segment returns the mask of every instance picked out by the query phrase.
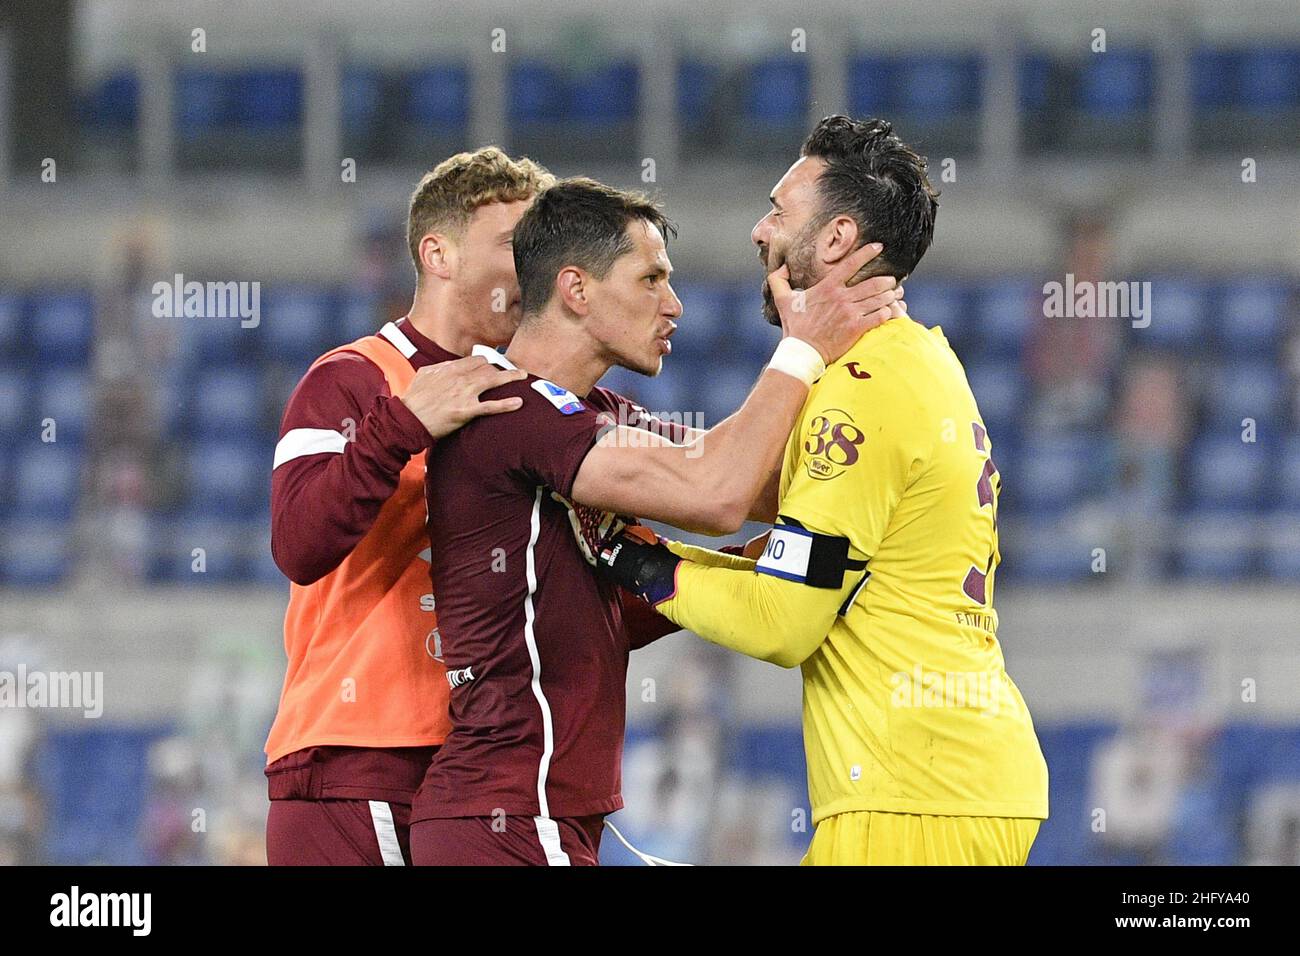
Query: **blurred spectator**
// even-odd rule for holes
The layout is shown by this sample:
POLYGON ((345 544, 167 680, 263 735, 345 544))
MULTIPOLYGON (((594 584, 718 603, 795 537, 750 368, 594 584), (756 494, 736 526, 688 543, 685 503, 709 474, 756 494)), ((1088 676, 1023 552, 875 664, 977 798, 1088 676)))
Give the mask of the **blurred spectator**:
POLYGON ((1178 370, 1171 360, 1138 356, 1123 371, 1114 419, 1116 454, 1109 506, 1115 529, 1128 559, 1118 562, 1118 573, 1133 580, 1150 580, 1160 576, 1169 539, 1171 514, 1177 497, 1178 463, 1189 425, 1178 370))
POLYGON ((146 861, 149 865, 196 865, 206 862, 202 834, 206 829, 206 818, 195 813, 201 808, 201 787, 199 767, 190 741, 182 737, 170 737, 156 742, 149 751, 150 796, 142 814, 141 839, 146 861))
POLYGON ((1249 809, 1248 831, 1249 851, 1248 862, 1259 865, 1300 866, 1300 785, 1288 783, 1264 788, 1256 793, 1249 809))
MULTIPOLYGON (((1027 370, 1036 394, 1031 426, 1048 432, 1071 428, 1099 429, 1104 421, 1108 403, 1107 386, 1120 342, 1123 318, 1069 317, 1050 318, 1043 316, 1033 325, 1027 350, 1027 370)), ((1096 283, 1107 279, 1110 253, 1109 229, 1104 219, 1078 218, 1067 228, 1067 256, 1059 282, 1065 283, 1065 274, 1073 274, 1076 287, 1083 282, 1096 283)))

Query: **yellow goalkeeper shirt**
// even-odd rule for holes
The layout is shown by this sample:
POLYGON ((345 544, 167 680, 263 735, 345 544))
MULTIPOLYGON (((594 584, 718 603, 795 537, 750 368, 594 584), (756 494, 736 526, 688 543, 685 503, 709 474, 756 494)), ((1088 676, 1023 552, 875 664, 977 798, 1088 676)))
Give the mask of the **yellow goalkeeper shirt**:
POLYGON ((998 553, 996 510, 1001 481, 991 458, 992 447, 960 363, 941 333, 902 316, 869 331, 813 386, 788 445, 781 473, 779 519, 756 566, 701 561, 696 549, 673 547, 689 559, 678 568, 676 593, 657 608, 673 621, 722 646, 786 666, 802 665, 803 723, 813 821, 847 811, 868 810, 949 815, 1047 818, 1047 770, 1026 704, 1005 669, 992 600, 998 553), (825 556, 842 552, 843 571, 827 579, 825 556))

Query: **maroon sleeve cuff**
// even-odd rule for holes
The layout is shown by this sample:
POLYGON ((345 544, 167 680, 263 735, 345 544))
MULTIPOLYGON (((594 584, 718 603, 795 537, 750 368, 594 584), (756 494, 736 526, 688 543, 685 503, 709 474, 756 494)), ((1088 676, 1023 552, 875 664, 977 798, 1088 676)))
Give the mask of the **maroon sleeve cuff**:
POLYGON ((636 650, 646 646, 664 636, 683 630, 680 626, 661 614, 645 601, 620 587, 619 591, 622 607, 625 630, 628 636, 629 650, 636 650))
POLYGON ((397 397, 384 397, 377 400, 375 415, 376 434, 386 449, 401 455, 406 459, 430 447, 433 439, 418 418, 397 397))

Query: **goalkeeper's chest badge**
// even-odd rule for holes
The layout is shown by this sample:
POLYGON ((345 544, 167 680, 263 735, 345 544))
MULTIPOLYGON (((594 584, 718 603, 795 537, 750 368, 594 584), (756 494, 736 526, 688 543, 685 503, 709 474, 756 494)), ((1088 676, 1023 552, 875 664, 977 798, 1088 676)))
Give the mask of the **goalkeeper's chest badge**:
POLYGON ((551 382, 539 379, 532 384, 533 389, 540 393, 564 415, 570 415, 582 410, 585 407, 579 398, 571 392, 551 382))
POLYGON ((852 415, 847 410, 828 407, 807 421, 802 449, 804 453, 803 462, 810 477, 817 480, 828 480, 837 477, 858 461, 860 456, 859 447, 864 442, 865 434, 855 423, 852 415))

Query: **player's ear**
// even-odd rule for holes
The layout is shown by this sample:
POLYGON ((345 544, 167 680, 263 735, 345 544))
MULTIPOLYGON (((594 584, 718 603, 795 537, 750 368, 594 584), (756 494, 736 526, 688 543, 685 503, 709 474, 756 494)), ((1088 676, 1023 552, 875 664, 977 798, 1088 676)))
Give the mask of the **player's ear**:
POLYGON ((420 241, 419 249, 422 271, 443 279, 450 279, 455 263, 455 249, 448 237, 439 233, 428 233, 420 241))
POLYGON ((581 316, 587 316, 590 306, 588 298, 589 289, 586 283, 587 276, 582 270, 574 266, 569 266, 560 270, 556 278, 556 293, 567 308, 581 316))
POLYGON ((857 249, 860 244, 858 240, 860 234, 857 222, 851 217, 844 214, 834 217, 822 231, 818 239, 823 262, 829 265, 837 262, 857 249))

